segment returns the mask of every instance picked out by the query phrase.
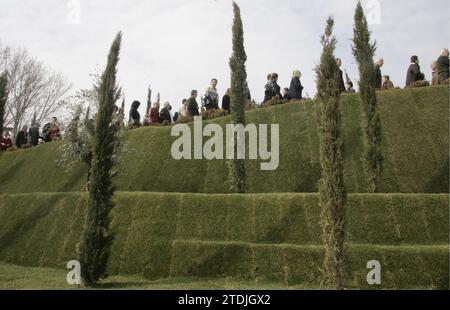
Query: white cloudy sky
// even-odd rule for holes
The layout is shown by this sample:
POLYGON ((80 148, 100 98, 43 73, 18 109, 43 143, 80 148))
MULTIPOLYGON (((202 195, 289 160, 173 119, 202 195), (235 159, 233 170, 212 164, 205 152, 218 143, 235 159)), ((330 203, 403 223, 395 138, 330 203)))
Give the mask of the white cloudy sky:
MULTIPOLYGON (((177 109, 182 98, 188 97, 191 89, 204 90, 213 76, 219 79, 219 90, 222 95, 229 85, 229 72, 228 61, 231 51, 231 34, 232 12, 231 0, 80 0, 76 1, 56 0, 0 0, 0 39, 3 45, 27 47, 31 54, 42 60, 47 65, 65 74, 74 85, 74 89, 89 87, 91 82, 89 75, 100 65, 104 65, 108 49, 116 32, 121 29, 124 34, 122 53, 119 69, 119 80, 124 89, 128 107, 131 100, 139 100, 145 106, 147 87, 151 83, 154 92, 161 91, 161 101, 169 101, 177 109), (73 11, 67 5, 77 1, 81 7, 79 24, 70 23, 73 11)), ((291 73, 294 69, 301 69, 306 93, 312 96, 315 92, 314 74, 313 69, 319 59, 321 50, 319 39, 324 27, 326 17, 331 14, 335 17, 338 42, 336 56, 343 58, 343 66, 349 73, 352 79, 357 79, 357 69, 350 48, 353 31, 353 16, 356 0, 339 1, 335 0, 239 0, 244 25, 246 50, 248 55, 247 68, 252 95, 258 101, 262 101, 267 72, 276 72, 280 73, 280 86, 284 87, 289 85, 291 73)), ((420 57, 423 70, 429 79, 431 62, 436 59, 441 49, 449 46, 449 21, 450 5, 448 0, 404 0, 398 1, 378 0, 367 0, 362 3, 380 3, 381 23, 370 25, 378 44, 377 56, 385 57, 384 74, 389 74, 395 84, 403 86, 410 55, 416 54, 420 57)))

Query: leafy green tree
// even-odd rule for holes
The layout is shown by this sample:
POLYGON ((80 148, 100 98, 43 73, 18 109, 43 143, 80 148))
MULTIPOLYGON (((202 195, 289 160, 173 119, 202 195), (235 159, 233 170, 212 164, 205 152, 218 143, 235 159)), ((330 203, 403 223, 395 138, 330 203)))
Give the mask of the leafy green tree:
POLYGON ((343 178, 344 156, 341 132, 340 91, 336 81, 338 70, 334 53, 337 41, 333 34, 334 21, 332 17, 328 17, 326 29, 321 41, 323 48, 320 63, 316 68, 317 80, 317 105, 316 109, 319 129, 321 176, 319 183, 319 187, 321 214, 321 220, 325 249, 324 272, 324 281, 326 285, 336 289, 343 289, 345 281, 345 261, 346 257, 345 238, 346 212, 346 192, 343 178))
POLYGON ((375 80, 374 63, 373 59, 376 48, 376 42, 371 43, 371 36, 361 3, 362 2, 358 2, 356 9, 354 18, 355 22, 354 28, 353 53, 358 63, 360 76, 359 87, 362 100, 364 114, 365 116, 364 127, 367 144, 366 161, 366 165, 369 178, 368 183, 370 192, 379 192, 379 181, 383 166, 383 158, 381 149, 382 135, 381 122, 377 104, 377 99, 375 87, 375 80))
MULTIPOLYGON (((233 124, 241 124, 245 126, 245 105, 247 97, 247 91, 246 87, 247 83, 246 63, 247 57, 244 45, 244 36, 243 25, 239 6, 233 0, 234 18, 232 29, 232 39, 233 51, 229 62, 231 71, 231 117, 233 124)), ((228 163, 229 169, 229 181, 232 192, 243 193, 246 191, 246 181, 245 160, 237 158, 228 163)), ((239 146, 237 142, 235 142, 235 156, 239 146)))
POLYGON ((110 220, 109 214, 114 206, 112 199, 114 192, 111 173, 113 166, 113 159, 115 152, 114 146, 118 130, 118 124, 114 119, 115 102, 119 99, 121 90, 116 86, 116 75, 122 36, 120 31, 111 46, 106 67, 101 77, 101 82, 98 89, 98 110, 95 119, 94 144, 92 158, 91 180, 89 186, 89 200, 85 218, 84 228, 79 248, 82 282, 87 286, 94 286, 101 279, 107 276, 106 271, 113 235, 109 229, 110 220))

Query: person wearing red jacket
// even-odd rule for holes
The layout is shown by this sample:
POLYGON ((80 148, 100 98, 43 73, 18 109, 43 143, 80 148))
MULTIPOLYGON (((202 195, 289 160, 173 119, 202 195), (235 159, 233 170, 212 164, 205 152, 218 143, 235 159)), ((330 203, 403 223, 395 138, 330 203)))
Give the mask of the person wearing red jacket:
POLYGON ((10 137, 8 132, 5 132, 3 136, 0 139, 0 151, 5 151, 12 147, 13 146, 12 141, 10 137))

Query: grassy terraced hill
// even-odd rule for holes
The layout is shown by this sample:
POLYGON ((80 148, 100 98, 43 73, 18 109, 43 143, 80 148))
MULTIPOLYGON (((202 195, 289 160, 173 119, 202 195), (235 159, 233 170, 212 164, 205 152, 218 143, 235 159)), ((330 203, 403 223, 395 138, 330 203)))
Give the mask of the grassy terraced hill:
MULTIPOLYGON (((440 86, 424 88, 378 92, 383 132, 384 171, 381 180, 381 192, 388 193, 402 192, 407 193, 447 193, 449 186, 449 87, 440 86)), ((128 136, 129 145, 132 151, 125 156, 119 175, 115 181, 119 191, 185 192, 202 193, 226 193, 227 189, 223 185, 227 175, 226 161, 188 160, 173 161, 170 153, 171 145, 175 138, 170 135, 171 127, 160 128, 149 127, 131 131, 128 136)), ((269 192, 316 192, 320 171, 318 153, 318 140, 316 124, 314 100, 300 103, 296 102, 264 109, 258 109, 247 112, 247 122, 259 124, 280 123, 280 167, 275 171, 260 171, 258 161, 247 161, 247 170, 249 178, 249 191, 254 193, 269 192)), ((39 146, 31 150, 0 154, 0 193, 54 192, 77 191, 82 189, 85 181, 86 169, 81 165, 68 174, 55 165, 58 143, 39 146)), ((367 186, 363 163, 365 145, 361 127, 362 119, 359 94, 342 96, 343 134, 346 155, 345 178, 348 192, 365 193, 367 186)), ((229 118, 212 120, 222 125, 229 122, 229 118)))
MULTIPOLYGON (((150 127, 130 131, 127 138, 130 148, 119 169, 120 173, 115 182, 119 191, 115 195, 116 207, 112 212, 112 228, 116 234, 108 267, 109 273, 116 277, 142 277, 155 283, 176 282, 175 288, 185 287, 177 278, 236 287, 289 287, 320 288, 323 257, 317 188, 319 175, 318 146, 314 101, 306 101, 253 110, 247 113, 247 122, 280 124, 280 165, 278 171, 260 172, 258 161, 247 161, 250 194, 242 195, 227 194, 224 185, 228 171, 224 161, 188 160, 174 161, 169 153, 173 139, 169 127, 150 127)), ((343 135, 346 154, 345 181, 349 192, 347 238, 349 254, 349 288, 377 289, 449 289, 449 87, 429 87, 418 89, 395 90, 378 93, 383 129, 383 149, 385 168, 381 180, 381 194, 366 194, 367 185, 363 162, 365 144, 361 126, 362 119, 359 95, 346 95, 342 97, 343 135), (382 284, 373 288, 366 283, 367 263, 370 259, 380 261, 382 268, 382 284)), ((67 261, 77 258, 76 248, 80 238, 88 194, 82 193, 87 169, 81 165, 69 173, 56 166, 58 142, 26 150, 0 154, 0 276, 26 287, 19 272, 46 272, 49 276, 33 286, 39 288, 59 277, 67 261)), ((223 125, 229 122, 228 117, 210 121, 223 125)), ((0 287, 9 287, 0 278, 0 287)))
MULTIPOLYGON (((153 280, 158 279, 187 277, 202 278, 229 278, 257 283, 283 283, 290 286, 299 284, 318 288, 320 284, 323 252, 317 194, 252 194, 244 195, 120 192, 115 197, 117 205, 112 214, 112 228, 116 235, 108 268, 111 275, 138 275, 153 280)), ((349 196, 347 238, 350 256, 349 269, 350 287, 391 289, 408 288, 447 289, 449 281, 448 273, 449 265, 449 197, 445 194, 352 194, 349 196), (366 265, 369 260, 379 260, 382 266, 382 286, 368 287, 366 280, 367 270, 366 265)), ((87 195, 78 193, 37 193, 0 196, 0 261, 24 266, 64 268, 66 262, 77 258, 76 245, 80 237, 87 195)))

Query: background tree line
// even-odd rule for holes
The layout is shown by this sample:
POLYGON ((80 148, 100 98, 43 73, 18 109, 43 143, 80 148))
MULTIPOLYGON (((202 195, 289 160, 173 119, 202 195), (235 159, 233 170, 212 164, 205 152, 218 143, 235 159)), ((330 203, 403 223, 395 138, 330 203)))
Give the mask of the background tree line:
POLYGON ((13 49, 0 43, 0 73, 6 73, 8 81, 7 87, 8 91, 8 98, 4 107, 4 111, 3 128, 12 128, 12 133, 14 138, 23 125, 29 125, 35 114, 37 124, 41 124, 51 117, 57 110, 59 114, 67 108, 67 102, 62 99, 70 89, 72 85, 62 74, 47 67, 40 61, 34 57, 24 48, 17 48, 13 49))

